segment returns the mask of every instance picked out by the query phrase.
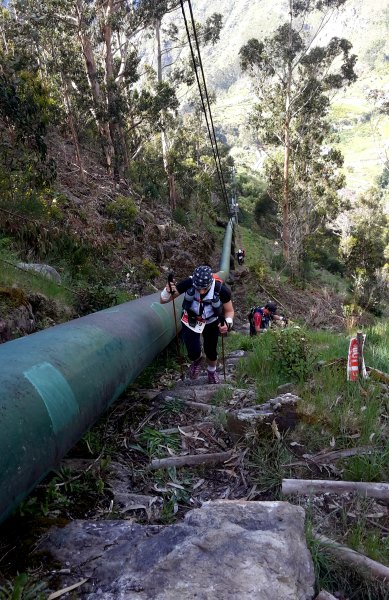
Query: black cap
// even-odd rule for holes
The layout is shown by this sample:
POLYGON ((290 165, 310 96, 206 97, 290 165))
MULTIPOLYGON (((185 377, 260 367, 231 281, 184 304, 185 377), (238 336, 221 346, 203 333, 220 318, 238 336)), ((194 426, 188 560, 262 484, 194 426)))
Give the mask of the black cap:
POLYGON ((274 302, 271 301, 267 302, 264 308, 265 308, 270 312, 273 314, 275 314, 277 310, 277 304, 274 302))

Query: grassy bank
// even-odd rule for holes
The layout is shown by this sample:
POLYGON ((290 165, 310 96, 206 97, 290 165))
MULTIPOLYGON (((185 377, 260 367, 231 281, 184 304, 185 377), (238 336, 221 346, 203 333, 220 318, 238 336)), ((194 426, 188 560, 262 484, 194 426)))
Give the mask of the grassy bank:
MULTIPOLYGON (((371 378, 357 382, 347 382, 346 361, 350 337, 344 334, 293 328, 286 330, 270 331, 254 338, 238 335, 230 336, 228 343, 230 349, 243 348, 250 351, 249 358, 240 364, 238 385, 256 384, 257 402, 261 403, 278 395, 277 389, 282 384, 290 383, 294 392, 299 396, 296 425, 285 431, 251 432, 245 439, 250 449, 250 458, 255 470, 257 491, 267 499, 284 499, 300 504, 305 508, 307 517, 307 535, 314 561, 318 585, 333 592, 343 590, 347 597, 362 600, 388 598, 387 588, 355 574, 350 577, 350 568, 334 560, 329 552, 315 540, 313 532, 322 534, 378 561, 389 566, 389 521, 386 508, 371 498, 365 498, 355 494, 318 494, 310 496, 283 497, 281 491, 282 478, 305 479, 320 479, 371 482, 389 482, 389 441, 388 384, 371 378), (314 458, 328 452, 355 449, 353 456, 334 458, 324 464, 314 458)), ((387 371, 389 360, 389 322, 381 322, 366 330, 365 361, 369 367, 387 371)))

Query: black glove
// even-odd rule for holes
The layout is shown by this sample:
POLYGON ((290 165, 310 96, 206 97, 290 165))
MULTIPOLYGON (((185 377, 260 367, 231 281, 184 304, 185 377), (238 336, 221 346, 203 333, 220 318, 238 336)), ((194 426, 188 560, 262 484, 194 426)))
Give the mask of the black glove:
POLYGON ((282 319, 286 326, 288 323, 288 318, 286 316, 282 316, 282 319))

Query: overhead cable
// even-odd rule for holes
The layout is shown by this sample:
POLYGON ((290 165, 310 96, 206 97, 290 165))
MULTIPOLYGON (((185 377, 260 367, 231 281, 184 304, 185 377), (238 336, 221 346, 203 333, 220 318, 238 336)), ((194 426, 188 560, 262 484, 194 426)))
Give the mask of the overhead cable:
MULTIPOLYGON (((209 98, 205 77, 201 56, 199 43, 192 9, 191 0, 188 0, 188 3, 191 17, 191 21, 193 29, 199 61, 203 82, 205 92, 206 96, 210 119, 215 143, 216 153, 218 158, 223 185, 223 189, 227 198, 226 188, 222 170, 221 166, 221 162, 215 130, 213 120, 209 98)), ((227 206, 228 204, 228 197, 227 199, 227 206)))
MULTIPOLYGON (((215 162, 216 168, 223 197, 226 205, 227 213, 229 212, 229 203, 222 171, 219 151, 218 150, 217 142, 212 119, 208 93, 202 67, 201 67, 204 89, 206 93, 208 107, 208 112, 205 105, 204 96, 199 77, 196 60, 191 38, 187 19, 184 7, 184 0, 180 0, 182 12, 184 19, 187 36, 190 48, 193 65, 197 83, 199 90, 202 106, 205 118, 209 137, 215 162), (213 134, 212 136, 208 115, 209 111, 212 127, 213 134)), ((193 15, 190 4, 190 1, 188 0, 192 19, 192 25, 195 35, 198 56, 200 66, 202 64, 193 15)))

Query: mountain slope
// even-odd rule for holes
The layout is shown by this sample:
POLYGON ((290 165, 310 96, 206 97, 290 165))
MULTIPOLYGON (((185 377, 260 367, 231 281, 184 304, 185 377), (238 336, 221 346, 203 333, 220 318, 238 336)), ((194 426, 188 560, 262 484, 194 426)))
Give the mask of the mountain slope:
MULTIPOLYGON (((348 188, 356 191, 370 186, 382 171, 387 149, 386 141, 389 135, 389 118, 372 119, 373 106, 367 95, 371 89, 389 90, 389 0, 348 0, 344 8, 334 15, 318 40, 318 44, 325 44, 332 36, 345 37, 352 43, 354 52, 358 55, 357 71, 359 78, 357 82, 335 98, 332 117, 336 122, 340 137, 340 146, 345 156, 345 170, 348 188)), ((220 12, 223 16, 224 27, 219 42, 214 46, 203 50, 202 55, 204 68, 209 88, 217 92, 217 101, 213 111, 216 127, 226 135, 227 142, 233 146, 232 153, 238 163, 246 161, 255 167, 259 164, 255 142, 247 131, 247 119, 255 100, 249 79, 242 74, 239 64, 239 49, 252 37, 262 38, 267 36, 288 17, 289 0, 237 0, 233 3, 229 0, 216 0, 210 3, 205 0, 195 0, 192 4, 196 21, 203 22, 214 12, 220 12)), ((310 21, 313 29, 318 22, 319 14, 310 21)), ((178 12, 174 18, 178 21, 178 12)))

